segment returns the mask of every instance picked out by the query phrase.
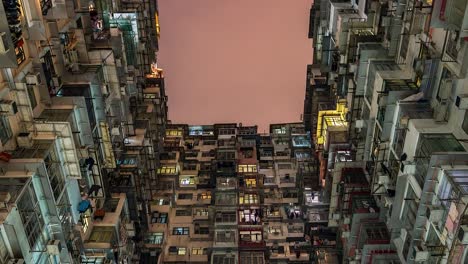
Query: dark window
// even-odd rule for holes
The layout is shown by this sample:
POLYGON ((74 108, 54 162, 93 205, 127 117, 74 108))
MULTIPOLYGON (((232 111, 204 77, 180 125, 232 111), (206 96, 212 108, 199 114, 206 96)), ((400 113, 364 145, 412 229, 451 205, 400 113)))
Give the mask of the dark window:
POLYGON ((12 137, 12 133, 9 121, 7 116, 2 116, 4 115, 0 116, 0 141, 1 141, 4 146, 11 137, 12 137))
POLYGON ((178 195, 178 199, 183 199, 181 200, 186 199, 188 200, 193 198, 193 194, 189 193, 181 193, 178 195))
POLYGON ((191 211, 189 210, 176 210, 176 216, 191 216, 191 211))

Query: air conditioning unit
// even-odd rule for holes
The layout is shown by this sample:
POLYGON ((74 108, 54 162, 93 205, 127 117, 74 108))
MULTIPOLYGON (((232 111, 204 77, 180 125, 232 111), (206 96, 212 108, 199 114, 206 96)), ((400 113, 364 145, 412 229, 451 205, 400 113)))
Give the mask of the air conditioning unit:
POLYGON ((107 84, 102 84, 101 87, 101 93, 104 95, 108 95, 109 93, 109 89, 107 84))
POLYGON ((120 88, 120 92, 122 96, 125 96, 126 94, 126 87, 125 86, 121 86, 120 88))
POLYGON ((427 251, 426 247, 421 245, 419 246, 414 246, 414 260, 417 262, 424 262, 428 260, 430 255, 429 251, 427 251))
POLYGON ((468 245, 468 225, 462 225, 459 230, 458 237, 458 238, 463 245, 468 245))
POLYGON ((355 127, 361 129, 363 128, 365 123, 364 120, 356 120, 355 125, 355 127))
POLYGON ((438 96, 440 99, 441 100, 445 100, 449 98, 451 94, 452 90, 452 80, 450 79, 443 79, 440 84, 438 96))
POLYGON ((32 133, 26 132, 28 133, 19 133, 17 137, 17 143, 19 147, 24 148, 30 148, 33 146, 34 142, 34 141, 32 137, 32 133))
POLYGON ((4 54, 8 52, 10 49, 8 42, 7 36, 6 32, 1 32, 0 35, 0 54, 4 54))
POLYGON ((388 184, 390 180, 389 176, 387 175, 378 175, 378 183, 384 185, 384 184, 388 184))
POLYGON ((437 223, 441 221, 444 214, 444 211, 442 207, 438 206, 428 206, 426 210, 426 215, 429 221, 433 223, 437 223))
POLYGON ((9 115, 15 115, 18 111, 17 106, 15 101, 11 100, 0 100, 0 114, 9 115))
POLYGON ((37 73, 31 74, 26 75, 26 81, 27 85, 37 85, 41 84, 41 81, 40 74, 38 71, 37 73))
POLYGON ((455 103, 455 104, 459 109, 463 110, 467 110, 468 108, 468 94, 463 94, 465 95, 461 95, 457 96, 455 103))
POLYGON ((434 108, 433 119, 437 122, 443 122, 447 120, 448 120, 448 103, 445 101, 438 101, 435 106, 434 108))
POLYGON ((60 240, 50 240, 47 245, 47 253, 51 255, 59 255, 62 249, 60 240))
POLYGON ((25 264, 26 262, 25 263, 24 259, 11 259, 6 263, 9 264, 25 264))
POLYGON ((415 174, 416 172, 416 164, 412 162, 408 161, 403 161, 405 162, 402 162, 404 167, 403 168, 403 173, 406 174, 415 174))
POLYGON ((0 209, 4 209, 7 208, 7 204, 10 202, 11 198, 11 194, 8 192, 0 192, 0 209))

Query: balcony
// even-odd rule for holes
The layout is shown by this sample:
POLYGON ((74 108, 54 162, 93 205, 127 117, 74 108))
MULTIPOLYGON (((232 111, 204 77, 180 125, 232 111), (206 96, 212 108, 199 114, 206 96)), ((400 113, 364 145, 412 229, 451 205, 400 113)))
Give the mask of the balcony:
POLYGON ((293 261, 299 261, 303 262, 305 261, 309 261, 309 253, 306 252, 308 251, 303 250, 298 246, 296 246, 292 243, 281 243, 279 244, 273 244, 269 247, 270 255, 270 259, 278 260, 283 259, 293 261))
POLYGON ((245 209, 243 210, 238 210, 239 220, 239 225, 260 225, 262 224, 262 220, 261 218, 262 214, 260 210, 261 209, 245 209))
POLYGON ((287 227, 287 232, 288 230, 287 237, 295 237, 293 238, 303 237, 304 235, 304 224, 294 223, 289 223, 287 227))
POLYGON ((282 188, 292 188, 296 187, 296 177, 291 176, 288 174, 286 174, 286 175, 282 177, 280 175, 280 182, 279 187, 282 188))
POLYGON ((243 228, 239 230, 239 247, 254 248, 260 248, 265 247, 265 242, 263 239, 263 229, 261 228, 257 228, 245 229, 243 228))
POLYGON ((216 230, 215 233, 215 238, 213 246, 216 248, 216 247, 220 248, 224 248, 237 247, 237 242, 236 231, 232 230, 216 230))

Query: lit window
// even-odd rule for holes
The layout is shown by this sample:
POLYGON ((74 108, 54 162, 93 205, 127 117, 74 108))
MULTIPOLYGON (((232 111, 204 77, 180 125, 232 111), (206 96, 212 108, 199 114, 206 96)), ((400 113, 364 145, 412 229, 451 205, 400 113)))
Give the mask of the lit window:
POLYGON ((211 199, 211 192, 203 192, 205 193, 201 193, 200 197, 202 200, 211 199))
POLYGON ((258 204, 258 196, 255 194, 244 194, 239 196, 239 204, 258 204))
POLYGON ((180 130, 176 130, 172 129, 170 130, 166 130, 166 136, 182 136, 182 131, 180 130))
POLYGON ((155 233, 149 233, 145 238, 145 243, 150 244, 154 244, 158 245, 162 244, 163 240, 163 233, 161 232, 157 232, 155 233))
POLYGON ((172 234, 175 235, 189 235, 189 228, 187 227, 174 227, 173 230, 172 234))
POLYGON ((245 179, 246 188, 247 187, 249 188, 256 187, 256 179, 245 179))
POLYGON ((196 181, 195 182, 195 177, 183 177, 182 179, 181 177, 180 184, 181 185, 194 185, 196 181))
POLYGON ((163 166, 159 168, 158 167, 157 172, 159 174, 176 174, 177 171, 176 166, 163 166))
POLYGON ((238 172, 243 173, 252 173, 257 172, 257 165, 238 165, 238 172))
POLYGON ((169 247, 169 254, 172 255, 178 255, 182 256, 186 255, 186 248, 184 247, 176 247, 173 246, 169 247))
POLYGON ((208 216, 209 214, 209 213, 208 209, 198 208, 199 209, 195 209, 195 215, 198 216, 208 216))
POLYGON ((240 240, 243 242, 261 242, 262 240, 262 231, 258 231, 253 230, 249 231, 240 231, 240 240))
POLYGON ((192 255, 205 255, 206 251, 206 249, 202 248, 192 248, 192 255))

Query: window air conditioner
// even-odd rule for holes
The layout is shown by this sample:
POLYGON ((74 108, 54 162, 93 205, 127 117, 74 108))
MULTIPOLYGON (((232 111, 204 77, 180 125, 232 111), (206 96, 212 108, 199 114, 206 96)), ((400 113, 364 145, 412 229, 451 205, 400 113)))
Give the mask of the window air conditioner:
POLYGON ((448 103, 445 101, 437 101, 435 106, 434 108, 433 119, 437 122, 443 122, 447 120, 448 120, 448 103))
POLYGON ((19 147, 26 148, 30 148, 32 147, 34 142, 32 138, 32 133, 19 133, 17 137, 17 143, 19 147))
POLYGON ((47 253, 51 255, 59 255, 62 249, 60 240, 50 240, 47 245, 47 253))
POLYGON ((8 42, 7 36, 6 32, 0 32, 0 54, 4 54, 8 52, 10 49, 8 42))
POLYGON ((427 251, 426 247, 421 245, 422 246, 414 246, 414 260, 417 262, 424 262, 428 260, 430 255, 429 251, 427 251))
POLYGON ((461 95, 457 96, 455 103, 455 104, 459 109, 464 110, 468 109, 468 95, 464 94, 466 95, 461 95))
POLYGON ((435 223, 437 223, 441 221, 444 214, 444 211, 442 207, 438 206, 428 206, 426 210, 426 216, 430 222, 435 223))
POLYGON ((15 115, 18 111, 17 106, 15 101, 11 100, 0 100, 0 113, 6 115, 15 115))
POLYGON ((439 93, 438 91, 438 96, 440 99, 441 100, 445 100, 449 98, 451 94, 452 90, 452 80, 450 79, 443 79, 440 84, 439 93))
POLYGON ((41 84, 41 81, 40 74, 38 71, 37 73, 31 74, 26 75, 26 81, 27 85, 37 85, 41 84))

